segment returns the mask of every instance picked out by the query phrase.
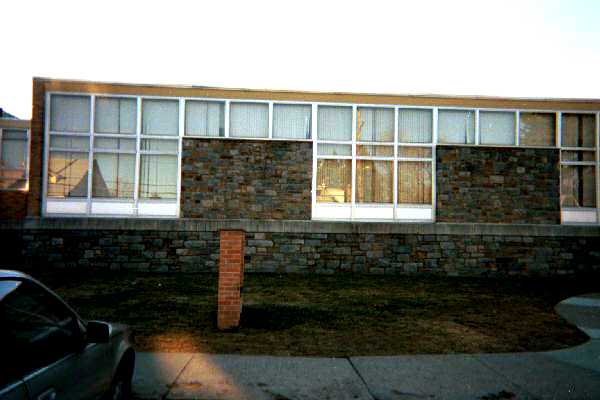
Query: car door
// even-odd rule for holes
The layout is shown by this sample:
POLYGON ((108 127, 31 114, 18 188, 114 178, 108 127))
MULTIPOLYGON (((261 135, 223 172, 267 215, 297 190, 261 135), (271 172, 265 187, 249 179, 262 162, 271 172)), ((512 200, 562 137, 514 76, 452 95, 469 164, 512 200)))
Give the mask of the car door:
POLYGON ((83 331, 77 316, 55 296, 40 286, 30 281, 22 281, 19 287, 2 300, 2 312, 10 327, 9 330, 15 342, 15 346, 11 349, 12 361, 22 376, 32 400, 89 399, 97 398, 107 388, 106 381, 106 372, 107 345, 85 345, 83 339, 83 331))

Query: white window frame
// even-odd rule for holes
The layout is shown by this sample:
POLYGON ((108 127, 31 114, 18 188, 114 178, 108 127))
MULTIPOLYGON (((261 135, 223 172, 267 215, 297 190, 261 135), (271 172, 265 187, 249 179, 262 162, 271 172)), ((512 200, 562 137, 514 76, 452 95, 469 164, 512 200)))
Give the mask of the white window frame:
POLYGON ((52 91, 46 93, 45 130, 44 128, 45 141, 43 161, 43 175, 42 216, 90 217, 160 217, 168 218, 179 217, 180 213, 181 179, 181 155, 183 131, 182 118, 185 118, 184 99, 165 96, 144 96, 124 94, 100 93, 85 93, 52 91), (87 198, 57 198, 49 197, 47 193, 48 185, 48 165, 50 157, 50 140, 51 136, 89 137, 89 148, 85 150, 62 149, 52 148, 52 151, 65 151, 82 153, 88 155, 87 190, 87 198), (92 198, 93 156, 95 152, 105 154, 135 154, 134 191, 132 199, 105 198, 92 198), (177 155, 176 199, 155 200, 151 199, 141 199, 139 195, 140 181, 140 158, 145 154, 165 155, 177 155), (117 134, 95 133, 95 97, 136 99, 136 134, 117 134), (51 117, 51 95, 66 95, 90 97, 90 129, 88 133, 62 132, 55 132, 50 130, 49 122, 51 117), (167 136, 159 135, 142 135, 142 103, 144 99, 150 99, 177 101, 179 106, 178 115, 178 131, 176 135, 167 136), (94 141, 96 137, 101 138, 114 138, 135 140, 135 150, 101 149, 94 149, 94 141), (177 143, 177 152, 170 152, 146 150, 141 150, 141 143, 142 139, 170 140, 177 143))

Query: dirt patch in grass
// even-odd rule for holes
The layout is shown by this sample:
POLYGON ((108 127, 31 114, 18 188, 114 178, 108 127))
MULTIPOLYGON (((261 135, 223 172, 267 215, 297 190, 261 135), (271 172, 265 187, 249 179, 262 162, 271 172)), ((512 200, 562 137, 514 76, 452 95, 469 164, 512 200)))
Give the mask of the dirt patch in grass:
POLYGON ((217 276, 212 274, 192 274, 78 273, 77 272, 32 273, 57 292, 85 318, 127 323, 132 326, 136 334, 136 347, 140 351, 195 352, 252 354, 330 356, 537 351, 563 348, 585 342, 587 337, 556 314, 553 308, 559 301, 570 296, 600 290, 597 279, 486 279, 464 278, 348 275, 323 276, 307 275, 270 275, 254 274, 246 276, 241 328, 233 332, 219 332, 215 326, 217 276))

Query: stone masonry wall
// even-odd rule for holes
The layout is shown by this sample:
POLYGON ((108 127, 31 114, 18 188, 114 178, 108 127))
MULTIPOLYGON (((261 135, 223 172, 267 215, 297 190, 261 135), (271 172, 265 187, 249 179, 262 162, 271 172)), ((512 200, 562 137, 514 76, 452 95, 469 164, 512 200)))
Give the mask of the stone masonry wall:
POLYGON ((181 211, 183 218, 231 219, 275 219, 306 220, 311 218, 312 148, 311 142, 229 140, 215 139, 183 139, 182 166, 181 211))
MULTIPOLYGON (((445 224, 398 227, 394 224, 359 227, 329 223, 302 223, 298 221, 278 225, 271 222, 250 226, 246 233, 245 260, 247 272, 313 273, 434 274, 470 276, 501 275, 558 275, 575 273, 581 271, 600 271, 600 227, 568 227, 540 226, 536 232, 533 226, 489 226, 445 224)), ((0 268, 34 269, 39 268, 63 268, 105 270, 127 270, 167 272, 215 272, 219 263, 219 229, 239 229, 250 224, 245 222, 223 225, 211 222, 204 225, 208 230, 196 225, 186 227, 176 221, 167 221, 164 229, 160 229, 163 222, 152 222, 154 229, 72 229, 66 225, 63 229, 0 228, 0 239, 5 246, 0 268)), ((144 224, 144 221, 125 222, 134 225, 144 224)), ((100 221, 100 226, 117 223, 100 221)))
POLYGON ((554 224, 560 224, 559 185, 560 181, 559 158, 559 150, 553 149, 447 146, 438 146, 436 167, 437 187, 437 211, 436 220, 442 222, 554 224))

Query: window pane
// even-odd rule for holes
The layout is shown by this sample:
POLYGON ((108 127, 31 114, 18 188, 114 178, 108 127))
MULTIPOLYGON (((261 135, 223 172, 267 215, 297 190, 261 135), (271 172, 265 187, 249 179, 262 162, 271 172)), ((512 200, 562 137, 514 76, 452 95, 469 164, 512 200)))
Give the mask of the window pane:
POLYGON ((429 147, 413 147, 399 146, 398 151, 398 157, 411 158, 432 158, 432 149, 429 147))
POLYGON ((269 108, 268 104, 260 103, 230 103, 230 137, 244 137, 249 138, 260 137, 264 138, 268 137, 269 127, 269 108))
POLYGON ((144 199, 176 199, 177 195, 177 157, 168 155, 141 155, 140 172, 141 185, 140 190, 140 197, 144 199))
POLYGON ((399 109, 398 114, 398 132, 399 142, 412 143, 432 143, 432 110, 416 109, 399 109))
POLYGON ((352 160, 318 160, 317 169, 317 202, 351 203, 352 187, 351 183, 352 179, 352 160))
POLYGON ((475 130, 475 115, 473 111, 451 110, 439 110, 438 115, 438 123, 439 139, 440 143, 473 144, 474 144, 475 130))
POLYGON ((357 138, 358 141, 394 142, 394 109, 382 108, 358 107, 357 112, 357 124, 356 128, 357 138))
POLYGON ((136 143, 135 139, 106 138, 96 137, 94 140, 94 149, 109 149, 127 151, 136 151, 136 143))
POLYGON ((135 134, 136 130, 137 100, 129 98, 115 98, 97 97, 95 100, 95 132, 104 133, 112 133, 135 134))
POLYGON ((352 156, 352 150, 351 145, 337 144, 318 144, 317 150, 319 155, 342 156, 352 156))
POLYGON ((393 162, 388 161, 356 160, 356 183, 357 187, 356 194, 358 203, 393 203, 393 162))
POLYGON ((352 138, 352 107, 336 106, 318 106, 318 139, 325 140, 331 140, 350 141, 352 138))
POLYGON ((197 136, 224 137, 224 102, 202 101, 192 101, 190 100, 186 102, 185 131, 186 135, 197 136))
POLYGON ((134 179, 135 169, 135 155, 121 154, 108 154, 96 153, 94 155, 92 183, 92 196, 99 198, 133 198, 134 179))
POLYGON ((590 207, 595 208, 596 206, 595 169, 593 166, 563 166, 561 168, 561 206, 566 207, 590 207))
POLYGON ((592 114, 568 114, 562 113, 561 129, 562 133, 561 142, 561 146, 574 147, 595 147, 595 139, 594 141, 596 127, 595 116, 592 114))
POLYGON ((520 115, 520 145, 535 146, 555 146, 555 114, 551 113, 534 113, 522 112, 520 115))
POLYGON ((509 112, 494 112, 482 111, 479 113, 480 119, 480 126, 481 144, 487 144, 510 145, 515 145, 515 113, 509 112))
POLYGON ((432 193, 431 162, 424 162, 402 161, 398 163, 398 204, 425 204, 430 205, 432 202, 432 193))
POLYGON ((89 150, 89 137, 68 136, 56 135, 50 135, 50 147, 53 148, 63 149, 84 150, 89 150))
POLYGON ((178 126, 179 114, 178 116, 179 105, 179 101, 167 100, 144 99, 142 105, 142 134, 151 135, 167 135, 178 136, 178 126))
POLYGON ((581 161, 579 162, 595 161, 596 157, 594 151, 561 151, 561 160, 564 161, 581 161))
POLYGON ((0 155, 0 167, 13 169, 16 168, 26 168, 27 140, 26 131, 4 130, 2 134, 2 151, 0 155))
POLYGON ((48 197, 87 197, 87 183, 88 153, 67 152, 51 151, 48 166, 48 197))
POLYGON ((390 157, 394 157, 394 150, 393 146, 386 146, 364 145, 357 145, 357 156, 371 156, 390 157))
POLYGON ((20 169, 6 169, 0 168, 0 189, 11 190, 22 190, 27 188, 27 184, 26 175, 25 171, 20 169))
POLYGON ((274 104, 273 113, 273 138, 311 139, 311 121, 312 107, 308 105, 278 104, 274 104))
POLYGON ((146 151, 158 151, 172 153, 176 153, 178 150, 178 141, 174 140, 159 140, 143 139, 141 143, 141 150, 146 151))
POLYGON ((79 96, 51 95, 51 117, 50 126, 52 131, 75 132, 89 132, 90 128, 90 96, 79 96))

